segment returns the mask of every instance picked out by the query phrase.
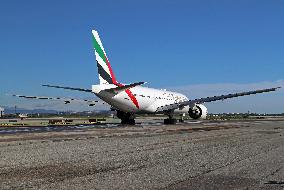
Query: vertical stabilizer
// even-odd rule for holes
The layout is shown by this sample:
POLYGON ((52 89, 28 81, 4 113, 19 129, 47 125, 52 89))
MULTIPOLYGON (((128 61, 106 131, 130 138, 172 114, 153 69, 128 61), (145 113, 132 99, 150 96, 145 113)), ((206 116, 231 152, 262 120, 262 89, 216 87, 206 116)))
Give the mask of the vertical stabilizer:
POLYGON ((112 70, 111 66, 104 49, 98 33, 96 30, 92 30, 93 38, 93 44, 95 51, 96 59, 97 63, 98 71, 99 76, 100 84, 117 84, 117 82, 114 74, 112 70))

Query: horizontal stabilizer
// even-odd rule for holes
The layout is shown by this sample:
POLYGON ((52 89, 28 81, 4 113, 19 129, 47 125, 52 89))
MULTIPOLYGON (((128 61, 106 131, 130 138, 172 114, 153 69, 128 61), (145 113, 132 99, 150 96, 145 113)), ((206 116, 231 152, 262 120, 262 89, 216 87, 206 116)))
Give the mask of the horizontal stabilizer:
POLYGON ((88 92, 92 92, 92 90, 88 89, 77 88, 71 87, 58 86, 52 85, 41 85, 45 87, 58 88, 70 90, 79 91, 88 92))
POLYGON ((117 87, 108 89, 105 89, 105 91, 111 92, 118 93, 122 91, 124 91, 131 88, 141 85, 145 84, 145 82, 139 82, 130 84, 125 85, 121 85, 117 87))

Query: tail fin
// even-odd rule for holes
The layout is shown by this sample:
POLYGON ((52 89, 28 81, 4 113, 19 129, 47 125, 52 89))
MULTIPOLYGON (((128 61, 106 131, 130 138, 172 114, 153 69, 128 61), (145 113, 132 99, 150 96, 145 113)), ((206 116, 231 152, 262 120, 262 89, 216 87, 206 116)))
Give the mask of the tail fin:
POLYGON ((98 71, 99 76, 100 84, 117 84, 117 82, 115 76, 113 72, 109 61, 106 54, 99 36, 98 32, 94 30, 92 30, 93 38, 93 44, 95 51, 96 59, 97 63, 98 71))

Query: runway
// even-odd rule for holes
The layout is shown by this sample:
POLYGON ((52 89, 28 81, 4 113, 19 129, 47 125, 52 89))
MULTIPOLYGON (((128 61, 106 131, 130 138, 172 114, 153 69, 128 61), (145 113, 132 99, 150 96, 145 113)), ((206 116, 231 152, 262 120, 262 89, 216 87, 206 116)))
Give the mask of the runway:
POLYGON ((134 189, 275 189, 284 189, 284 120, 247 120, 245 121, 216 121, 190 122, 173 126, 166 126, 158 121, 150 121, 134 127, 113 125, 109 126, 83 126, 60 130, 52 130, 25 132, 1 133, 0 138, 0 190, 25 189, 134 189))

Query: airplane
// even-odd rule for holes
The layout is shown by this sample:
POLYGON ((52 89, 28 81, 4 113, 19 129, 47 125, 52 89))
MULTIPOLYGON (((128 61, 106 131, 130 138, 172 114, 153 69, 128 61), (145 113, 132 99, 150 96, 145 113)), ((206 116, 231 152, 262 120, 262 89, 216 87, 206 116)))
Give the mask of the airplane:
POLYGON ((27 117, 28 119, 28 114, 19 114, 18 117, 22 120, 26 119, 27 117))
MULTIPOLYGON (((178 121, 174 117, 175 114, 188 114, 193 119, 205 119, 208 113, 207 109, 204 103, 228 99, 243 96, 276 91, 279 87, 236 93, 195 99, 191 99, 180 93, 146 87, 142 86, 146 82, 139 82, 128 84, 119 83, 116 78, 100 38, 98 33, 96 30, 92 30, 92 38, 93 46, 96 58, 99 80, 100 84, 92 85, 91 89, 78 88, 53 85, 41 85, 46 87, 57 88, 69 90, 85 92, 94 94, 103 101, 110 105, 113 110, 116 110, 117 116, 121 120, 121 124, 135 125, 135 116, 138 114, 155 114, 162 113, 169 117, 163 121, 166 124, 174 124, 178 121)), ((66 104, 71 102, 72 99, 64 100, 66 104)), ((32 96, 34 98, 41 99, 38 97, 32 96)))

